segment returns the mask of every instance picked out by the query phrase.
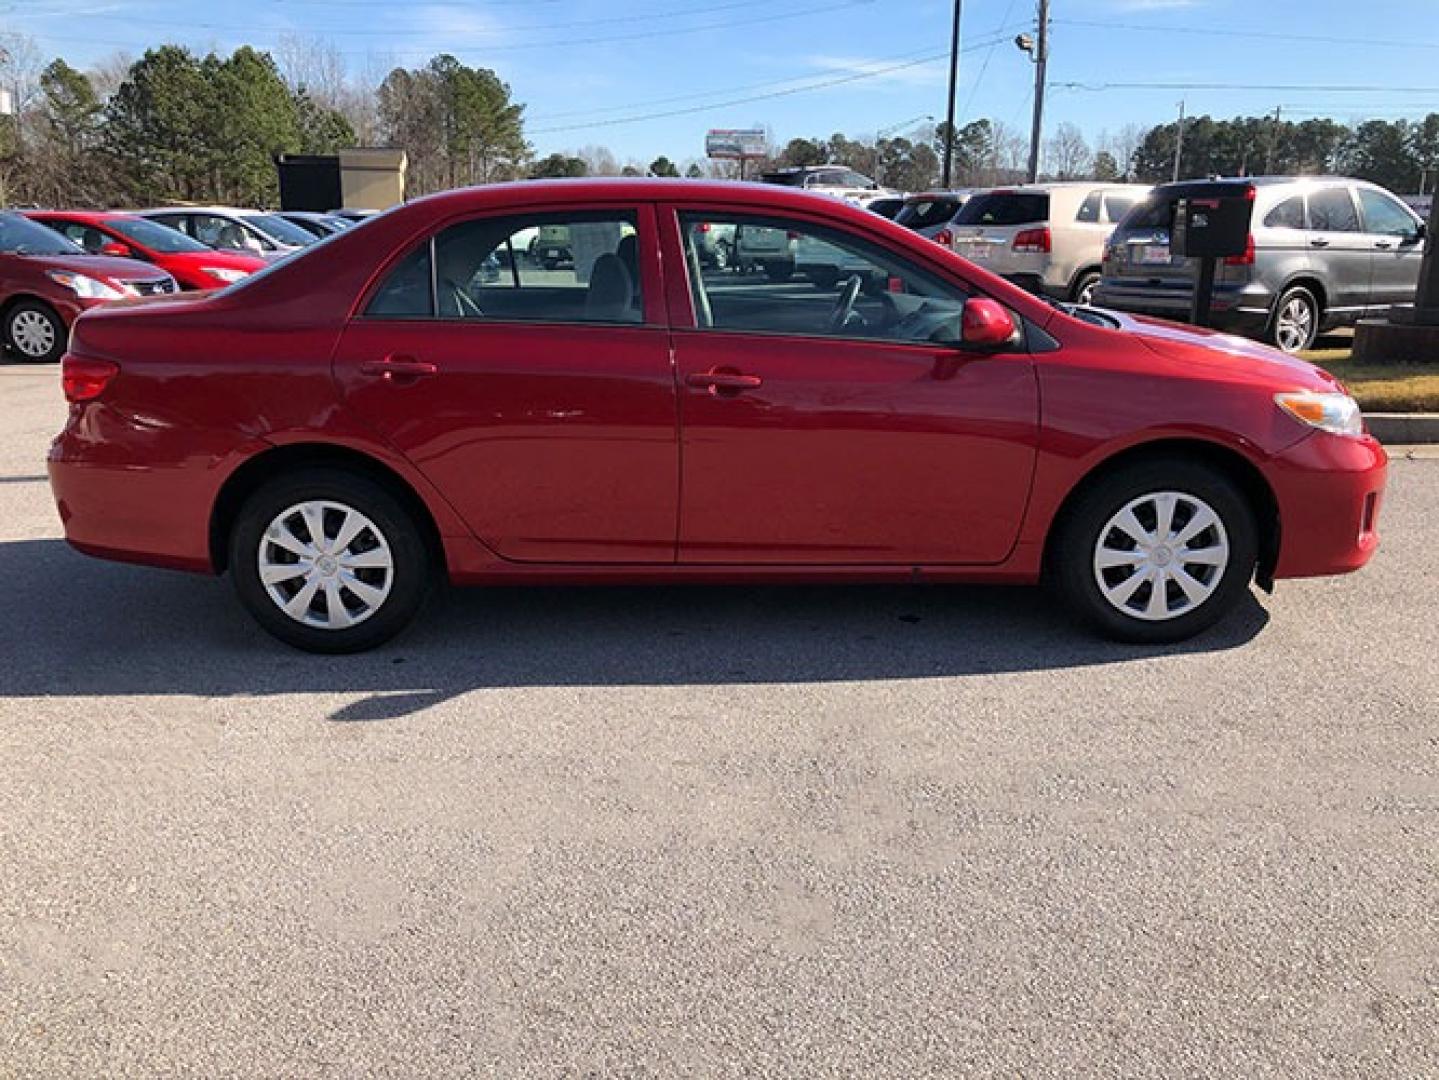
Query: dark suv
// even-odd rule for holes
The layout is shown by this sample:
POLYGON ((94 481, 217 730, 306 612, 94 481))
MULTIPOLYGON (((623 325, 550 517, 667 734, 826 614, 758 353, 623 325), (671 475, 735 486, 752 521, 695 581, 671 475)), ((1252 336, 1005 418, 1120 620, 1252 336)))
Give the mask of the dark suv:
MULTIPOLYGON (((1424 245, 1425 225, 1411 209, 1387 191, 1369 182, 1342 178, 1269 178, 1239 180, 1250 185, 1255 206, 1247 252, 1222 261, 1216 273, 1212 323, 1218 328, 1260 338, 1291 354, 1310 348, 1321 331, 1387 312, 1392 306, 1413 302, 1424 245)), ((1188 317, 1198 263, 1176 257, 1169 248, 1175 201, 1171 186, 1163 185, 1124 218, 1106 245, 1102 280, 1092 299, 1095 306, 1178 319, 1188 317)))

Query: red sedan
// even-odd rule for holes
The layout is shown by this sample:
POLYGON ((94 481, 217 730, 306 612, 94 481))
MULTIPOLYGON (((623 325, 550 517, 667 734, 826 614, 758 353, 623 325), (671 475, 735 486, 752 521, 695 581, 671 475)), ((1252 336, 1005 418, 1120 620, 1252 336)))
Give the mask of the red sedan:
POLYGON ((177 289, 175 280, 165 271, 132 259, 89 254, 64 237, 16 213, 0 211, 0 341, 16 358, 29 362, 52 362, 62 358, 68 329, 81 312, 101 304, 132 297, 174 293, 177 289))
POLYGON ((242 602, 273 635, 307 650, 341 652, 376 646, 411 621, 438 573, 456 583, 702 581, 1053 581, 1076 611, 1108 635, 1139 642, 1180 640, 1216 622, 1258 581, 1355 571, 1372 555, 1387 459, 1340 384, 1319 369, 1249 342, 1169 324, 1047 304, 894 224, 835 200, 759 185, 610 180, 502 185, 447 193, 400 207, 226 290, 198 300, 101 309, 79 320, 62 371, 71 417, 50 451, 50 477, 70 543, 87 554, 231 576, 242 602), (693 238, 716 228, 789 253, 795 272, 779 279, 734 268, 703 270, 693 238), (537 232, 565 236, 572 259, 548 270, 527 253, 537 232))
POLYGON ((183 289, 194 290, 215 289, 231 284, 268 265, 265 259, 247 254, 214 250, 176 230, 136 215, 115 211, 30 211, 27 216, 59 232, 89 253, 138 259, 155 265, 171 274, 183 289))

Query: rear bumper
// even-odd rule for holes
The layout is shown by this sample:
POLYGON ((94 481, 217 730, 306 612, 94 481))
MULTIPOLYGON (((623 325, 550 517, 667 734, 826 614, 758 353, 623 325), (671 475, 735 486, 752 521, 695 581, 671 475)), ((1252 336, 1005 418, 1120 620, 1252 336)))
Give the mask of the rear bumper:
MULTIPOLYGON (((1189 289, 1164 291, 1121 286, 1102 280, 1092 300, 1093 306, 1188 323, 1192 304, 1192 293, 1189 289)), ((1260 336, 1268 326, 1273 299, 1267 290, 1256 290, 1252 286, 1237 290, 1216 287, 1211 307, 1210 324, 1213 328, 1254 337, 1260 336)))
POLYGON ((1355 438, 1316 433, 1270 461, 1268 469, 1278 504, 1281 532, 1276 578, 1289 578, 1340 574, 1355 571, 1368 563, 1379 543, 1377 524, 1387 476, 1387 456, 1381 445, 1371 437, 1355 438))
POLYGON ((136 464, 143 456, 132 451, 137 440, 155 444, 157 432, 140 432, 132 422, 99 403, 76 408, 64 430, 51 444, 47 464, 51 488, 67 541, 78 550, 97 557, 212 574, 208 517, 220 482, 219 457, 152 451, 150 464, 136 464))

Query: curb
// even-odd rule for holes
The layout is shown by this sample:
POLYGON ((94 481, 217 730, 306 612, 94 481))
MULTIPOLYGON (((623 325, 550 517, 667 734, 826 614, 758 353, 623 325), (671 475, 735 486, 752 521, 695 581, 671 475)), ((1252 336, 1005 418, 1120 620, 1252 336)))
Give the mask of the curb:
POLYGON ((1439 443, 1439 413, 1364 413, 1364 419, 1369 432, 1383 444, 1428 444, 1439 443))

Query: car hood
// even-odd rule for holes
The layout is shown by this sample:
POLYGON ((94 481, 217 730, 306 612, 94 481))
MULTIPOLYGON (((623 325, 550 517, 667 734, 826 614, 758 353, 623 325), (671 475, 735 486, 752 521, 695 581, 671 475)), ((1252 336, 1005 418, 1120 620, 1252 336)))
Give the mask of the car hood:
POLYGON ((62 254, 58 255, 28 255, 24 258, 47 269, 65 270, 95 278, 125 281, 143 281, 166 277, 166 271, 137 260, 118 257, 62 254))
POLYGON ((1313 364, 1257 342, 1210 329, 1174 323, 1149 317, 1118 312, 1105 309, 1104 313, 1118 322, 1122 331, 1130 334, 1159 356, 1182 362, 1273 384, 1277 389, 1327 391, 1342 389, 1342 383, 1329 373, 1313 364))
POLYGON ((208 250, 199 252, 183 252, 159 254, 155 257, 178 266, 227 268, 255 272, 270 264, 266 259, 258 255, 251 255, 227 251, 208 250))

